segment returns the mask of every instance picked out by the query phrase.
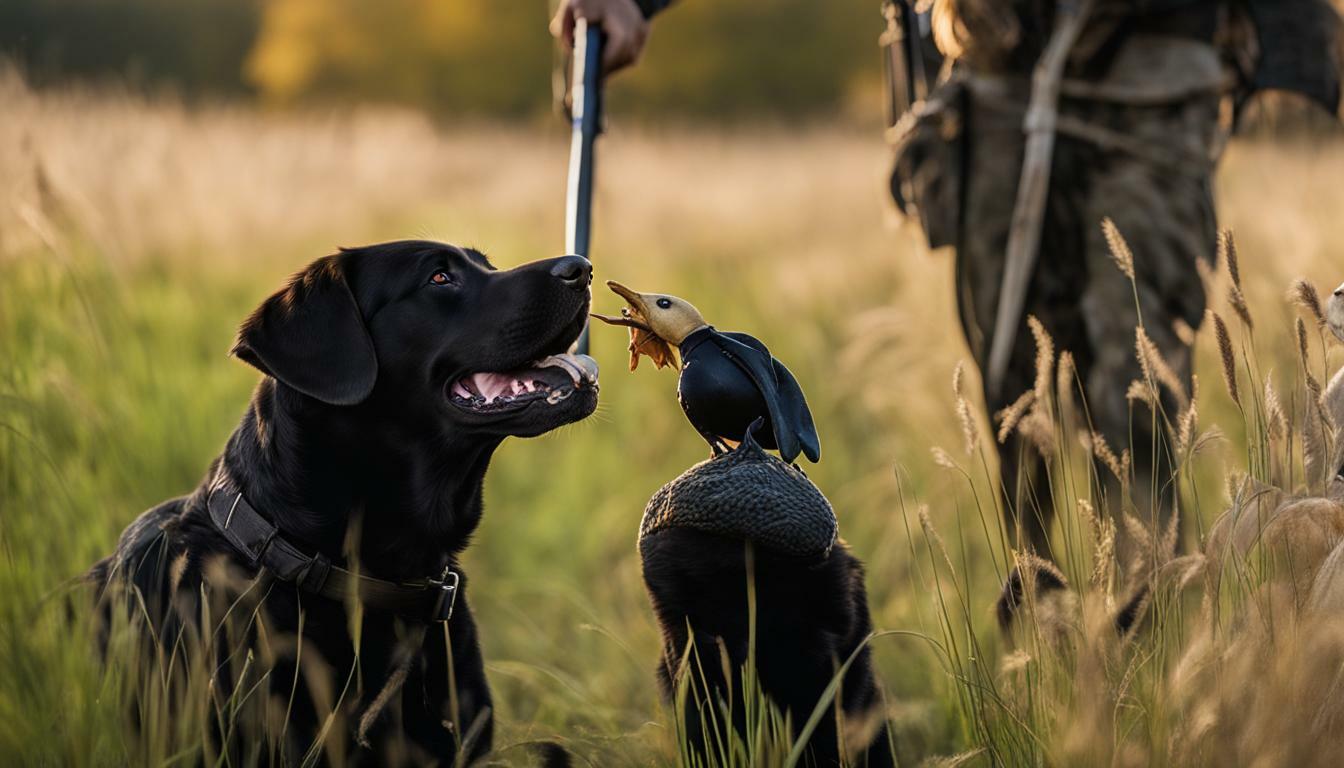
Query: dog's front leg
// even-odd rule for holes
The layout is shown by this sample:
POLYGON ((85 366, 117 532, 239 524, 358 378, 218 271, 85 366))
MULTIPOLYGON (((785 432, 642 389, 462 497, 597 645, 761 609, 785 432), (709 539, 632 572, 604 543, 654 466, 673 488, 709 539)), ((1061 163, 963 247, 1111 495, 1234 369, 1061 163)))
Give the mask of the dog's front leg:
POLYGON ((493 709, 475 622, 464 594, 460 592, 449 623, 432 625, 426 641, 427 668, 426 691, 430 706, 437 708, 439 732, 448 737, 441 743, 465 765, 487 753, 491 749, 493 734, 493 709))

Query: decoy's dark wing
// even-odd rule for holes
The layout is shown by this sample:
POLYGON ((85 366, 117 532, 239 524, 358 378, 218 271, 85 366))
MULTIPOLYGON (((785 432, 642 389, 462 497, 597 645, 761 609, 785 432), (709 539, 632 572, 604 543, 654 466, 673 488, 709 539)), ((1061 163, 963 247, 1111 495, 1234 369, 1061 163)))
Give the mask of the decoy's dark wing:
POLYGON ((771 355, 767 347, 758 339, 747 334, 734 332, 721 332, 715 341, 756 383, 766 401, 779 452, 786 461, 792 462, 801 451, 812 463, 820 459, 819 438, 802 389, 789 370, 771 355))

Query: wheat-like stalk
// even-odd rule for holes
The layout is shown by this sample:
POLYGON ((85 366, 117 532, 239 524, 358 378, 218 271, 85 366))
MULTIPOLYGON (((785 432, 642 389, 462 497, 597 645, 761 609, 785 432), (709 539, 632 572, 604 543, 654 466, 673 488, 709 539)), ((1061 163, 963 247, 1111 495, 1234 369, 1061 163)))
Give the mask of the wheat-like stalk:
POLYGON ((1126 575, 1133 576, 1144 572, 1144 563, 1151 558, 1155 548, 1154 533, 1151 529, 1129 511, 1125 511, 1122 516, 1122 522, 1132 545, 1129 549, 1131 553, 1130 559, 1126 566, 1126 575))
POLYGON ((938 533, 932 523, 928 507, 925 503, 918 506, 917 515, 922 529, 926 537, 936 548, 941 555, 950 573, 955 572, 948 550, 942 538, 938 533))
POLYGON ((1182 381, 1166 360, 1143 326, 1139 324, 1136 328, 1136 351, 1142 371, 1147 379, 1161 384, 1174 396, 1182 408, 1190 401, 1182 381))
POLYGON ((1122 451, 1121 455, 1117 457, 1102 434, 1093 430, 1090 435, 1090 446, 1093 453, 1111 472, 1115 477, 1123 483, 1127 482, 1130 459, 1128 449, 1122 451))
POLYGON ((1134 258, 1132 252, 1122 234, 1121 234, 1111 218, 1107 217, 1102 220, 1102 230, 1112 258, 1122 273, 1131 281, 1135 280, 1134 258))
POLYGON ((1253 328, 1254 324, 1243 291, 1241 282, 1236 244, 1231 231, 1225 229, 1220 232, 1218 243, 1219 256, 1225 261, 1231 280, 1228 292, 1228 302, 1247 328, 1253 328))
POLYGON ((1288 434, 1288 420, 1278 394, 1272 383, 1272 376, 1266 378, 1264 387, 1265 409, 1268 427, 1268 433, 1271 440, 1280 440, 1288 434))
POLYGON ((1000 444, 1004 444, 1032 405, 1035 400, 1035 390, 1027 390, 1012 404, 995 414, 995 418, 1000 424, 997 439, 1000 444))
POLYGON ((1308 393, 1309 401, 1303 415, 1302 434, 1302 447, 1304 471, 1309 487, 1315 490, 1323 478, 1324 471, 1328 457, 1327 452, 1325 430, 1319 407, 1319 396, 1312 391, 1311 384, 1315 382, 1308 373, 1308 393))
POLYGON ((1199 455, 1206 448, 1226 438, 1219 425, 1214 424, 1196 436, 1194 443, 1191 447, 1191 455, 1199 455))
POLYGON ((1158 569, 1169 562, 1176 552, 1180 525, 1180 515, 1179 508, 1174 508, 1158 541, 1157 554, 1159 561, 1153 565, 1158 569))
POLYGON ((1078 508, 1090 525, 1093 537, 1093 568, 1089 580, 1092 587, 1109 595, 1110 576, 1114 566, 1116 529, 1113 521, 1109 516, 1100 516, 1090 502, 1085 499, 1078 499, 1078 508))
POLYGON ((1068 418, 1074 411, 1074 400, 1073 395, 1077 373, 1075 359, 1069 350, 1060 351, 1056 375, 1056 394, 1059 400, 1061 413, 1064 418, 1068 418))
POLYGON ((1243 323, 1249 329, 1254 329, 1254 322, 1242 290, 1237 286, 1234 285, 1229 287, 1228 300, 1231 307, 1243 323))
POLYGON ((1319 406, 1323 392, 1322 388, 1318 380, 1312 375, 1310 371, 1304 371, 1305 385, 1310 395, 1310 402, 1319 406))
POLYGON ((1301 309, 1305 310, 1312 316, 1318 328, 1324 328, 1326 321, 1319 295, 1314 285, 1302 279, 1294 280, 1289 293, 1289 299, 1301 309))
POLYGON ((1177 455, 1184 455, 1188 449, 1192 448, 1195 440, 1198 417, 1197 409, 1193 400, 1190 405, 1182 412, 1178 419, 1177 442, 1177 455))
POLYGON ((1017 425, 1017 431, 1036 448, 1041 457, 1048 460, 1054 456, 1057 445, 1054 421, 1036 401, 1025 417, 1017 425))
POLYGON ((1241 286, 1237 248, 1233 234, 1230 229, 1224 229, 1219 232, 1217 245, 1219 258, 1226 264, 1233 286, 1240 290, 1241 286))
POLYGON ((956 469, 957 465, 948 452, 942 448, 937 446, 930 447, 930 452, 933 460, 936 465, 947 469, 956 469))
POLYGON ((1027 321, 1036 346, 1034 390, 1035 394, 1035 406, 1039 408, 1047 408, 1050 400, 1050 387, 1052 382, 1054 369, 1054 346, 1053 339, 1040 321, 1033 315, 1028 315, 1027 321))
POLYGON ((966 454, 972 456, 979 444, 979 432, 972 412, 964 393, 964 363, 960 360, 954 369, 952 383, 955 402, 955 409, 960 425, 966 454))
POLYGON ((1126 393, 1126 399, 1130 402, 1140 402, 1146 404, 1151 408, 1155 408, 1156 404, 1151 385, 1140 379, 1136 379, 1131 381, 1126 393))
POLYGON ((1233 347, 1227 327, 1220 315, 1210 309, 1209 313, 1214 324, 1215 335, 1219 350, 1222 374, 1230 397, 1240 407, 1241 403, 1237 381, 1235 356, 1233 347))

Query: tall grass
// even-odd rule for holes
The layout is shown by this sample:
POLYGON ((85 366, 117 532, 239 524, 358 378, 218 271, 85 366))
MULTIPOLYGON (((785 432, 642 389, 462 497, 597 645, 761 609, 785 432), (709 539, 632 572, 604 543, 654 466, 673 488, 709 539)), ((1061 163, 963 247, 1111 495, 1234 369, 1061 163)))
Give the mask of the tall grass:
MULTIPOLYGON (((1294 686, 1326 686, 1336 630, 1305 631, 1293 595, 1315 586, 1295 579, 1287 600, 1268 585, 1287 568, 1250 531, 1305 483, 1306 371, 1322 383, 1339 359, 1308 320, 1309 365, 1303 368, 1285 288, 1299 275, 1322 287, 1339 283, 1333 182, 1344 169, 1342 148, 1234 145, 1219 183, 1223 214, 1241 246, 1241 293, 1257 325, 1228 324, 1241 407, 1223 391, 1216 340, 1199 333, 1198 435, 1220 426, 1223 441, 1193 441, 1180 469, 1188 556, 1155 569, 1151 616, 1145 630, 1122 638, 1102 627, 1126 588, 1121 564, 1095 569, 1114 533, 1075 435, 1059 426, 1061 385, 1036 423, 1057 436, 1050 492, 1061 502, 1055 540, 1064 543, 1061 567, 1078 595, 1075 607, 1032 598, 1011 648, 996 628, 991 605, 1014 559, 993 488, 993 431, 978 413, 972 371, 963 368, 960 407, 946 382, 964 352, 958 335, 950 263, 921 249, 913 229, 884 226, 884 151, 877 138, 840 129, 633 132, 616 121, 602 143, 595 257, 600 276, 691 298, 716 325, 760 336, 802 381, 827 446, 826 460, 809 473, 836 507, 843 537, 866 564, 874 624, 888 633, 871 640, 900 760, 996 763, 1214 764, 1258 756, 1283 764, 1330 734, 1331 713, 1298 720, 1294 686), (1224 480, 1237 472, 1250 475, 1225 503, 1224 480), (1264 381, 1269 377, 1286 425, 1270 412, 1264 381)), ((225 354, 237 323, 290 272, 337 246, 419 235, 476 244, 505 266, 559 252, 566 148, 561 130, 433 125, 407 112, 268 114, 225 106, 191 109, 107 93, 31 93, 11 76, 0 85, 7 116, 0 124, 0 658, 0 762, 7 764, 160 764, 203 756, 209 708, 145 710, 158 730, 132 736, 125 714, 132 668, 99 664, 89 617, 62 608, 65 582, 111 549, 120 531, 145 507, 193 488, 241 414, 257 375, 225 354)), ((680 753, 676 707, 661 704, 653 680, 661 644, 641 581, 634 539, 647 496, 703 454, 703 445, 681 418, 670 373, 623 374, 621 334, 597 331, 594 349, 604 368, 602 405, 596 417, 542 439, 507 443, 491 467, 485 521, 466 558, 497 711, 497 761, 525 763, 531 741, 554 738, 594 766, 674 763, 680 753)), ((792 747, 785 738, 751 736, 728 764, 783 762, 792 747)), ((761 733, 782 733, 782 714, 755 702, 761 733)), ((1230 317, 1225 274, 1213 282, 1219 316, 1230 317)), ((791 727, 812 713, 788 713, 791 727)))

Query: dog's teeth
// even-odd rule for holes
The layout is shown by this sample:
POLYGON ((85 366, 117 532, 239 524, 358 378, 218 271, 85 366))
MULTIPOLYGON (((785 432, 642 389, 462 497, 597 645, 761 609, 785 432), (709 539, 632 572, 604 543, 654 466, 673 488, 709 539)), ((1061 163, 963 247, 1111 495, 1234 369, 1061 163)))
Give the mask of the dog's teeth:
POLYGON ((589 355, 575 355, 573 358, 577 367, 581 370, 583 378, 592 383, 596 384, 599 379, 599 367, 597 361, 589 355))
POLYGON ((567 373, 575 387, 583 386, 583 381, 596 382, 598 377, 598 366, 594 359, 586 355, 576 355, 567 354, 549 356, 538 361, 534 367, 540 368, 549 367, 559 367, 567 373))

